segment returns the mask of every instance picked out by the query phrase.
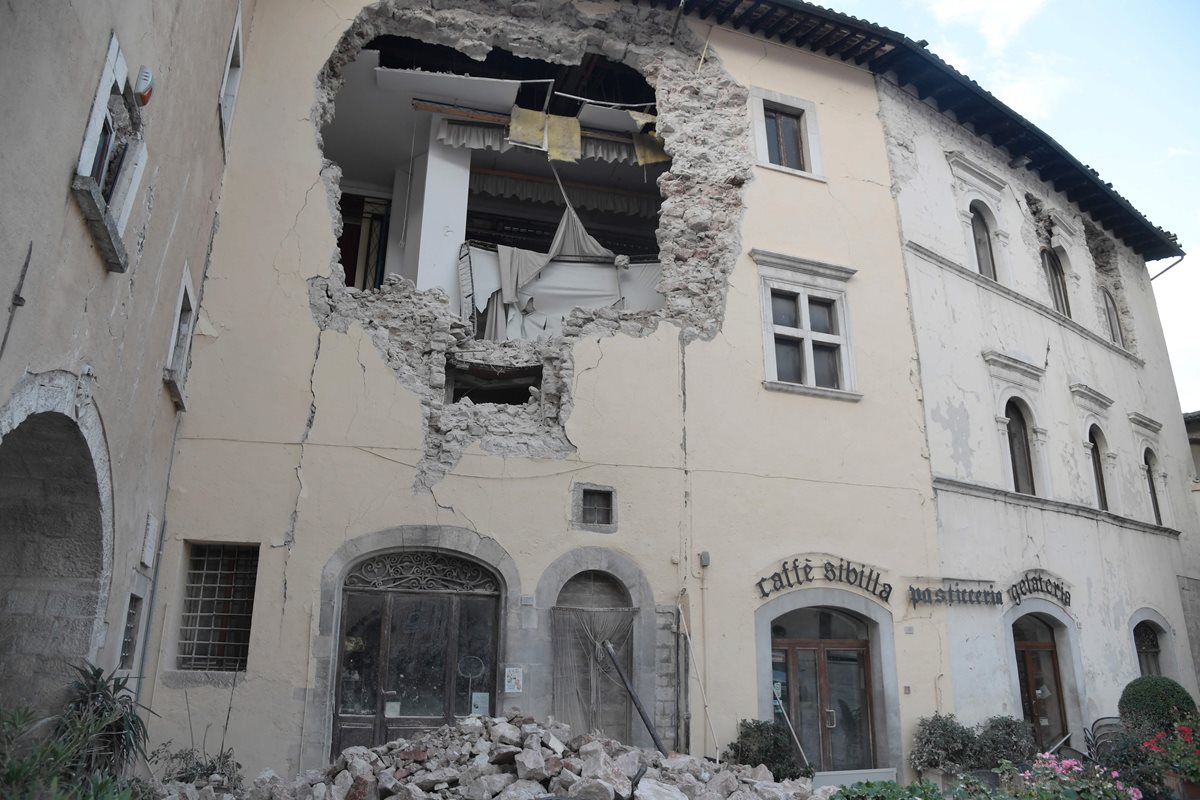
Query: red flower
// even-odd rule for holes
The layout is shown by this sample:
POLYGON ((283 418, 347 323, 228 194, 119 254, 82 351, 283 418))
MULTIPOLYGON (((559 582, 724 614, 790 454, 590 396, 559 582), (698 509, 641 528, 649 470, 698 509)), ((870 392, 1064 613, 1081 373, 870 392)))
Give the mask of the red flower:
POLYGON ((1190 726, 1180 725, 1176 726, 1176 730, 1181 736, 1184 742, 1189 744, 1193 742, 1193 730, 1190 726))

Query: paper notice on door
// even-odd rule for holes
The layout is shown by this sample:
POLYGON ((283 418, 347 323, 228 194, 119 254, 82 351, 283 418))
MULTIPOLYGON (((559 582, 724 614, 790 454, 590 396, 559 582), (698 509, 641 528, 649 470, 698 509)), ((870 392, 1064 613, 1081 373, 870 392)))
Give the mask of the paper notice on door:
POLYGON ((1039 722, 1040 726, 1049 726, 1049 722, 1048 718, 1044 717, 1040 717, 1039 722))
POLYGON ((520 667, 506 667, 504 678, 504 689, 505 693, 523 693, 523 669, 520 667))
POLYGON ((486 692, 472 692, 470 713, 473 715, 486 715, 490 713, 490 694, 486 692))
POLYGON ((400 717, 400 707, 401 705, 399 701, 387 701, 385 704, 385 716, 391 718, 396 718, 400 717))

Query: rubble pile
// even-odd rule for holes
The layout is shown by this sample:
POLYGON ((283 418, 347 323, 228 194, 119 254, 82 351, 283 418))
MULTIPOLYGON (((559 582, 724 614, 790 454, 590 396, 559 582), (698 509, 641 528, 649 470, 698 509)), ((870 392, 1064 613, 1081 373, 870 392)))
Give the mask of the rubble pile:
POLYGON ((168 800, 223 800, 238 797, 248 800, 520 800, 536 800, 550 796, 583 800, 632 800, 679 800, 828 800, 838 787, 823 787, 814 791, 809 778, 776 781, 766 766, 718 764, 690 755, 664 756, 656 751, 629 746, 616 741, 586 734, 575 736, 561 723, 542 724, 518 714, 508 718, 470 717, 453 726, 444 726, 410 740, 402 739, 374 748, 348 747, 326 770, 311 770, 287 783, 268 769, 235 796, 179 784, 166 786, 168 800))

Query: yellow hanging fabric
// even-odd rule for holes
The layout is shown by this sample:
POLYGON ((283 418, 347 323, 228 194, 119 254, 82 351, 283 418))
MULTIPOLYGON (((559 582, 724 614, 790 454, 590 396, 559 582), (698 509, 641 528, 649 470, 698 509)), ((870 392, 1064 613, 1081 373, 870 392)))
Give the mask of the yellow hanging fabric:
POLYGON ((546 116, 543 112, 514 106, 511 113, 509 129, 509 142, 545 149, 546 116))
POLYGON ((639 166, 669 161, 670 157, 666 154, 661 137, 657 133, 633 134, 633 142, 639 166))
POLYGON ((582 147, 581 140, 581 127, 578 118, 555 115, 548 115, 547 120, 547 139, 549 159, 557 161, 577 162, 581 156, 582 147))

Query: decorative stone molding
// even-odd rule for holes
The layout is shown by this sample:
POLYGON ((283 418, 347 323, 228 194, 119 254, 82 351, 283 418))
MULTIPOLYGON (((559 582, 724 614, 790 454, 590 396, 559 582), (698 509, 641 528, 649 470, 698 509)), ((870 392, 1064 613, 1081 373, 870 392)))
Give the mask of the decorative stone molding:
POLYGON ((1128 415, 1129 422, 1136 428, 1140 428, 1145 434, 1155 435, 1162 429, 1162 423, 1138 412, 1131 412, 1128 415))
POLYGON ((856 274, 857 270, 850 268, 804 258, 763 250, 755 248, 750 251, 750 256, 760 268, 767 267, 786 270, 790 273, 799 273, 811 278, 820 278, 844 283, 856 274))
POLYGON ((993 350, 981 352, 982 359, 987 363, 990 372, 995 378, 1033 389, 1037 388, 1045 371, 1042 367, 1037 366, 1021 359, 993 350))
POLYGON ((1085 410, 1100 416, 1105 416, 1108 409, 1114 402, 1111 398, 1085 384, 1079 382, 1070 384, 1070 390, 1076 404, 1085 410))

